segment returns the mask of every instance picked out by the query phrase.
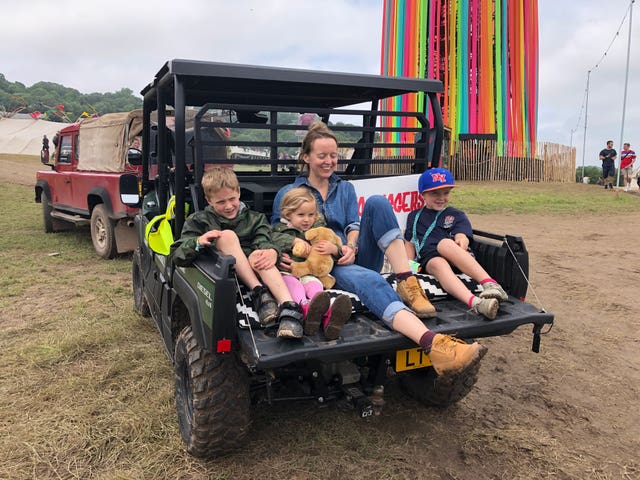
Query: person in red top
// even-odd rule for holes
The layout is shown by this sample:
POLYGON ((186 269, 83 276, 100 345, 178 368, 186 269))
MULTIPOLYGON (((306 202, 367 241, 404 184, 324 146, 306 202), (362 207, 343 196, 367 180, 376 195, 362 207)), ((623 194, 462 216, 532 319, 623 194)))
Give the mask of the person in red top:
POLYGON ((636 158, 636 155, 634 151, 630 149, 630 143, 623 143, 623 149, 620 155, 621 160, 620 169, 621 173, 624 174, 625 184, 624 191, 630 191, 631 182, 633 171, 633 165, 636 158))

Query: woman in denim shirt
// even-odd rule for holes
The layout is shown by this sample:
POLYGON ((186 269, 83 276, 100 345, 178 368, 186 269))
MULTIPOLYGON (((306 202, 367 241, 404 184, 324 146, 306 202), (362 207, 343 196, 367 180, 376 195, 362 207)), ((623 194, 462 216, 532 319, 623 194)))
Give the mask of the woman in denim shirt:
MULTIPOLYGON (((486 352, 486 348, 475 342, 469 345, 448 335, 438 334, 428 329, 417 315, 424 318, 436 316, 436 312, 410 269, 402 234, 388 200, 381 196, 372 196, 366 201, 361 221, 358 217, 356 195, 353 185, 341 179, 335 174, 338 158, 338 144, 334 133, 322 122, 314 122, 303 140, 299 160, 303 172, 293 183, 282 188, 275 197, 272 221, 272 226, 280 222, 280 203, 283 195, 292 188, 303 186, 310 189, 316 198, 319 212, 323 214, 328 226, 343 239, 342 255, 331 273, 335 278, 337 288, 357 294, 363 304, 391 328, 403 334, 421 346, 429 355, 435 371, 439 374, 456 374, 476 364, 486 352), (386 255, 398 280, 397 294, 379 273, 386 255)), ((314 247, 321 253, 330 253, 335 246, 320 244, 314 247)), ((290 270, 290 258, 284 255, 281 268, 290 270)))

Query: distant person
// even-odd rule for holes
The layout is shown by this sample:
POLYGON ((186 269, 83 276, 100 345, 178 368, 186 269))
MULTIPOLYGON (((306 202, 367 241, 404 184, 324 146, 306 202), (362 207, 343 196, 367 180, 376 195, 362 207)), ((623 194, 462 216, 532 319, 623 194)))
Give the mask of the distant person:
POLYGON ((134 137, 129 148, 138 149, 136 150, 141 150, 141 141, 139 137, 134 137))
POLYGON ((602 176, 604 184, 604 188, 613 189, 613 179, 615 172, 615 167, 614 162, 618 153, 613 148, 613 141, 609 140, 606 145, 608 146, 600 152, 599 157, 602 162, 602 176))
POLYGON ((489 275, 470 253, 469 245, 473 235, 472 226, 464 212, 448 205, 450 193, 455 186, 453 174, 445 168, 434 168, 426 171, 420 176, 418 184, 419 191, 425 202, 424 207, 409 213, 405 231, 405 245, 407 256, 420 264, 420 271, 434 276, 448 293, 467 305, 473 311, 491 320, 495 319, 499 308, 499 301, 507 300, 508 296, 501 286, 489 275), (451 265, 478 282, 483 289, 479 296, 474 295, 457 276, 454 272, 451 265))
POLYGON ((49 159, 49 140, 46 134, 44 136, 43 134, 42 145, 42 150, 41 154, 43 162, 48 163, 49 159))
POLYGON ((621 162, 620 167, 621 172, 624 176, 625 184, 624 190, 629 191, 631 186, 631 182, 633 173, 633 165, 636 158, 636 155, 634 151, 630 149, 630 143, 623 143, 623 149, 620 154, 621 158, 621 162))
POLYGON ((261 324, 266 326, 279 321, 277 336, 288 338, 301 338, 303 334, 303 313, 300 305, 294 302, 280 272, 276 266, 280 253, 272 239, 272 230, 264 214, 249 209, 240 199, 240 188, 238 178, 230 168, 214 167, 206 170, 201 182, 208 204, 205 209, 191 214, 184 224, 180 238, 171 246, 171 253, 174 263, 179 266, 189 266, 207 247, 214 246, 222 253, 233 256, 236 260, 235 269, 240 279, 250 291, 253 306, 257 313, 261 324))

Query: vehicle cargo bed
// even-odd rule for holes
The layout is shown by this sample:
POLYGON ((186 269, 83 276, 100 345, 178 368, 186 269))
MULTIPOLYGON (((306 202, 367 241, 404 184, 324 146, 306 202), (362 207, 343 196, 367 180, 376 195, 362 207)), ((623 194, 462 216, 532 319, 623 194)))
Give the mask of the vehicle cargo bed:
MULTIPOLYGON (((299 361, 311 359, 324 362, 332 362, 349 359, 359 356, 392 352, 396 350, 417 347, 414 343, 406 337, 391 330, 369 313, 354 313, 343 329, 339 339, 330 341, 325 339, 322 333, 311 337, 306 336, 301 339, 279 339, 275 337, 276 329, 244 328, 239 333, 239 339, 244 353, 250 356, 249 363, 258 368, 273 368, 299 361)), ((489 320, 473 313, 462 303, 454 299, 442 299, 433 302, 437 310, 437 317, 425 320, 427 327, 439 333, 447 333, 463 339, 468 339, 504 335, 525 324, 540 326, 553 323, 553 315, 540 311, 532 305, 512 297, 502 304, 495 320, 489 320)))

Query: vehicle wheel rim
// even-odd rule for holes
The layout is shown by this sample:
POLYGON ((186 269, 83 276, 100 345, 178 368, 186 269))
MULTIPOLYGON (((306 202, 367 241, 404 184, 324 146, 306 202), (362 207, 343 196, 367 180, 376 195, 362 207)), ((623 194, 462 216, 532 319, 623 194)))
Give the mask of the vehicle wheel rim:
POLYGON ((97 243, 102 246, 104 245, 106 236, 106 229, 104 224, 102 220, 101 219, 97 219, 95 223, 95 235, 97 243))

